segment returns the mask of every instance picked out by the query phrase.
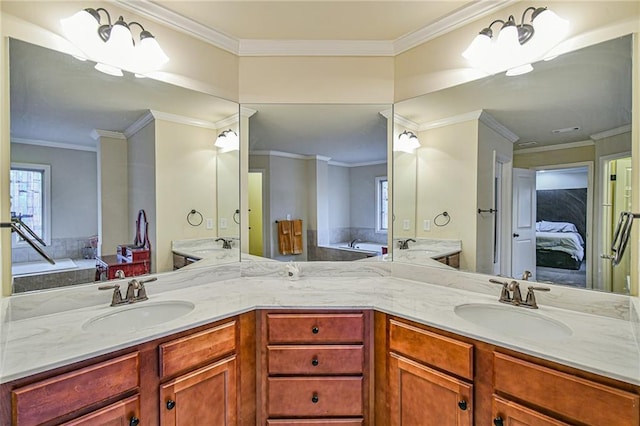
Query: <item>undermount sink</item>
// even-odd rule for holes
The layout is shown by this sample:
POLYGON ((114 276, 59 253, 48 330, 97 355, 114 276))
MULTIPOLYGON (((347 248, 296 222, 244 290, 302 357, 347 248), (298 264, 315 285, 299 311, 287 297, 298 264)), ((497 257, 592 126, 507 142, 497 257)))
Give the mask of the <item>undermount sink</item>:
POLYGON ((573 331, 566 325, 559 321, 550 318, 522 307, 479 303, 458 305, 454 308, 454 312, 463 319, 485 328, 507 335, 537 340, 559 340, 571 336, 573 331))
POLYGON ((139 304, 127 305, 123 307, 115 307, 112 312, 95 317, 84 323, 82 327, 84 331, 89 331, 119 333, 125 331, 135 331, 167 322, 171 321, 187 314, 193 310, 195 306, 193 303, 185 301, 165 301, 161 302, 139 302, 139 304))

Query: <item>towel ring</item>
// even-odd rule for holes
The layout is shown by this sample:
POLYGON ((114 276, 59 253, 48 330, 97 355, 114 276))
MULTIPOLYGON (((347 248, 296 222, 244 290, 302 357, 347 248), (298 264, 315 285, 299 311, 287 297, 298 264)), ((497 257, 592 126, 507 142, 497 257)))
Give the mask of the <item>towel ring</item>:
POLYGON ((201 225, 203 221, 203 217, 201 213, 194 209, 192 209, 187 215, 187 221, 190 225, 195 227, 201 225), (194 216, 194 214, 197 218, 199 215, 199 220, 196 224, 195 221, 192 222, 192 216, 194 216))
POLYGON ((449 212, 444 211, 444 212, 437 215, 433 220, 435 225, 440 227, 445 226, 450 223, 451 217, 448 213, 449 212), (440 218, 443 217, 444 219, 440 221, 440 224, 438 221, 439 217, 440 218))

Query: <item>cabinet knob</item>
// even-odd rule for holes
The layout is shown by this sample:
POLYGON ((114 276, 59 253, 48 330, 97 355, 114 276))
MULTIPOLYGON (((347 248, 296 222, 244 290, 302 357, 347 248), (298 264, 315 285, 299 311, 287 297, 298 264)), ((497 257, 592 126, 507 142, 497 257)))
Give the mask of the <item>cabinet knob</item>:
POLYGON ((314 358, 311 363, 312 363, 313 366, 318 366, 319 364, 319 360, 316 358, 314 358))
POLYGON ((312 329, 312 333, 314 334, 318 334, 319 332, 319 328, 316 326, 315 325, 312 329))
POLYGON ((493 420, 494 425, 497 426, 504 426, 504 424, 503 419, 499 416, 493 420))
POLYGON ((176 402, 175 401, 170 399, 170 400, 167 401, 166 406, 168 410, 172 410, 176 406, 176 402))
POLYGON ((137 417, 133 416, 130 418, 129 425, 130 426, 138 426, 140 424, 140 420, 137 417))
POLYGON ((311 399, 312 403, 316 404, 317 403, 319 402, 319 398, 317 393, 314 393, 311 399))
POLYGON ((468 407, 466 400, 462 400, 458 402, 458 406, 461 410, 465 411, 468 407))

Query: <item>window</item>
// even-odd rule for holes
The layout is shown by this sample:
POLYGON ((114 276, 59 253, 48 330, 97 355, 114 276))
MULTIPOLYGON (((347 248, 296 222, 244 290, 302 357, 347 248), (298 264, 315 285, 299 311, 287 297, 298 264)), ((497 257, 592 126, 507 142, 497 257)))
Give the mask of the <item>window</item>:
POLYGON ((388 182, 387 177, 376 177, 376 232, 388 232, 388 182))
MULTIPOLYGON (((12 217, 18 217, 41 238, 50 245, 50 199, 49 195, 50 181, 50 165, 12 163, 10 174, 10 189, 11 211, 12 217)), ((12 236, 14 244, 20 245, 24 243, 16 232, 12 236)))

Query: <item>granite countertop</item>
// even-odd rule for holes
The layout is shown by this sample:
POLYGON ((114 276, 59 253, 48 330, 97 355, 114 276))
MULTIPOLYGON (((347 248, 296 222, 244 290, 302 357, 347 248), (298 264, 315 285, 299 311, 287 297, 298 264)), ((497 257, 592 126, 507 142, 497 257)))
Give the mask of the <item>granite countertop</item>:
POLYGON ((627 318, 634 298, 615 296, 599 307, 593 302, 588 309, 601 309, 606 315, 596 315, 573 308, 563 309, 550 305, 562 305, 562 299, 572 291, 555 287, 550 296, 542 295, 538 299, 540 308, 536 313, 567 325, 573 334, 563 339, 529 338, 525 335, 509 334, 481 327, 458 316, 454 310, 455 306, 470 303, 483 303, 501 306, 496 300, 500 288, 472 275, 433 268, 387 263, 356 263, 332 262, 295 265, 301 276, 288 277, 286 264, 274 262, 244 262, 238 264, 178 271, 159 275, 158 281, 147 285, 148 300, 139 305, 175 300, 192 302, 196 307, 189 313, 167 323, 142 329, 116 330, 108 333, 86 332, 81 326, 92 318, 122 309, 109 306, 110 294, 97 291, 94 284, 44 293, 14 296, 1 300, 0 345, 0 382, 5 382, 127 347, 258 308, 374 309, 466 336, 623 381, 640 385, 640 353, 637 344, 638 323, 627 318), (454 286, 468 286, 471 290, 454 286))

